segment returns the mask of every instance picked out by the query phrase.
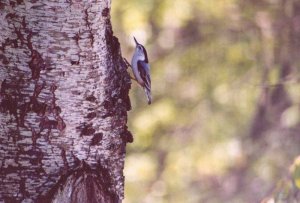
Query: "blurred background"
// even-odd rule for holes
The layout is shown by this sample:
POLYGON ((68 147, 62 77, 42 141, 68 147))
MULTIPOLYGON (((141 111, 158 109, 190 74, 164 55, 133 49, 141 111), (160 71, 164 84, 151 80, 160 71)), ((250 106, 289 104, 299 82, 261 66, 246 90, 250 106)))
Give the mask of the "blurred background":
POLYGON ((198 203, 207 202, 211 203, 300 202, 300 157, 300 122, 300 0, 117 0, 112 3, 112 21, 114 33, 121 43, 122 55, 130 61, 134 50, 133 35, 146 47, 151 64, 153 104, 148 107, 143 90, 133 81, 130 93, 132 109, 129 113, 129 128, 134 136, 134 142, 128 145, 125 166, 125 203, 183 203, 198 203))

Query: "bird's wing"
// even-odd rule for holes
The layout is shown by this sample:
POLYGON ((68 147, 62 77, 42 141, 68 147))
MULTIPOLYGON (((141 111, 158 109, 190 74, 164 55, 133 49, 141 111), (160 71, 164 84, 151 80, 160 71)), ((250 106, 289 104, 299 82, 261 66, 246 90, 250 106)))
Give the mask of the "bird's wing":
POLYGON ((144 87, 149 91, 151 91, 151 85, 150 72, 150 68, 149 64, 142 61, 138 61, 138 70, 142 79, 143 79, 144 83, 144 87))

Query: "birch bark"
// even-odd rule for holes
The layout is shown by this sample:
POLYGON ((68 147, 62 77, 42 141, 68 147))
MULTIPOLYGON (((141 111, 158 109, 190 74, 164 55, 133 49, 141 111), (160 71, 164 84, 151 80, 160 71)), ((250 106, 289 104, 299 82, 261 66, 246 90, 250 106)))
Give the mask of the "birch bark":
POLYGON ((53 0, 49 1, 35 0, 0 0, 0 7, 0 161, 0 201, 11 202, 38 202, 42 200, 58 202, 119 202, 123 199, 124 181, 123 172, 126 142, 131 141, 131 135, 126 126, 127 120, 127 112, 130 108, 128 93, 130 86, 130 78, 123 64, 118 41, 113 35, 110 20, 110 0, 53 0))

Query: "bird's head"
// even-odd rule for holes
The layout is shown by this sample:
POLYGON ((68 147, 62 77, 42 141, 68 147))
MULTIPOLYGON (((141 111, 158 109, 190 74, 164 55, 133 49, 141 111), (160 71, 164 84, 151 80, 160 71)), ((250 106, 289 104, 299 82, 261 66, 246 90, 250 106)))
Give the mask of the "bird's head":
POLYGON ((143 45, 139 43, 138 42, 135 37, 133 37, 136 45, 135 54, 137 54, 137 55, 140 59, 146 61, 144 62, 148 63, 148 59, 147 52, 143 45))

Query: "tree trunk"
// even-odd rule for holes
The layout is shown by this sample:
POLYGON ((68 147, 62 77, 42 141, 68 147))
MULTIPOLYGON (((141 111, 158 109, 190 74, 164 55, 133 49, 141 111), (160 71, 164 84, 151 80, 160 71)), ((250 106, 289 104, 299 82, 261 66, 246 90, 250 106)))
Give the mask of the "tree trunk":
POLYGON ((62 202, 120 202, 123 198, 124 181, 123 172, 126 142, 131 141, 132 137, 126 126, 127 120, 127 112, 130 108, 128 93, 130 86, 130 78, 123 64, 118 41, 113 35, 110 20, 110 0, 56 0, 48 1, 26 0, 1 0, 0 5, 0 157, 0 201, 11 202, 39 202, 43 201, 62 202))

